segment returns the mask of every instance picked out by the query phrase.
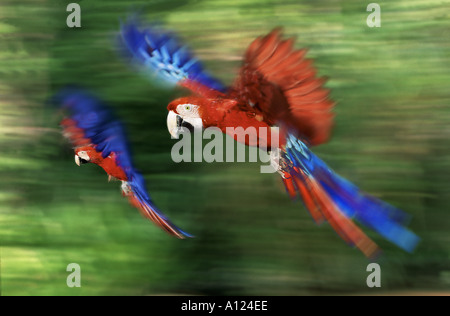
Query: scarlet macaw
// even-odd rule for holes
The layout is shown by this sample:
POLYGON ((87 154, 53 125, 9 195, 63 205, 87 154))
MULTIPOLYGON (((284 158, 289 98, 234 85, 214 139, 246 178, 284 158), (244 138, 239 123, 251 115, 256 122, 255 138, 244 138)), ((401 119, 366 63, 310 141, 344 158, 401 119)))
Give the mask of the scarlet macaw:
MULTIPOLYGON (((361 191, 357 187, 335 173, 310 150, 309 146, 322 144, 328 140, 332 127, 334 102, 329 99, 329 90, 324 87, 325 79, 317 77, 312 61, 305 58, 306 49, 294 50, 294 39, 282 40, 280 29, 276 29, 266 36, 258 38, 251 43, 245 54, 243 64, 233 85, 228 88, 205 71, 201 63, 193 55, 175 36, 156 27, 143 27, 136 19, 132 18, 121 25, 120 36, 120 49, 125 52, 133 64, 156 75, 160 81, 190 89, 193 95, 177 99, 169 103, 167 123, 170 133, 176 138, 182 126, 195 131, 210 127, 218 127, 226 134, 226 127, 265 127, 280 126, 280 155, 277 170, 281 175, 287 191, 292 198, 300 196, 316 223, 328 221, 338 234, 349 244, 358 248, 368 257, 374 257, 379 251, 379 247, 354 223, 353 219, 374 230, 404 250, 412 252, 420 238, 405 227, 409 216, 402 211, 361 191)), ((246 137, 246 145, 256 145, 263 143, 270 149, 272 136, 258 135, 257 143, 250 144, 246 137)))
POLYGON ((78 166, 88 163, 94 163, 103 168, 108 175, 108 180, 115 179, 122 181, 121 189, 122 194, 128 198, 131 204, 140 210, 143 215, 169 233, 181 239, 192 236, 171 223, 156 207, 147 193, 144 178, 134 167, 132 163, 131 155, 122 125, 112 114, 106 105, 93 95, 77 88, 67 88, 56 95, 53 101, 68 115, 60 123, 64 135, 73 145, 75 152, 75 161, 78 166))

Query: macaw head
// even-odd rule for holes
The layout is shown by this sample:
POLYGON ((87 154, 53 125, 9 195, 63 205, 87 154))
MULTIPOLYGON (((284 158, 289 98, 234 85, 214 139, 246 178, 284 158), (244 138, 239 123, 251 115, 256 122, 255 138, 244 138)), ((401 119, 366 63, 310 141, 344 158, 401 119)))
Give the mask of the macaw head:
POLYGON ((98 165, 104 169, 109 175, 108 179, 111 180, 111 179, 126 180, 130 178, 128 172, 134 172, 132 168, 128 159, 127 154, 123 151, 118 154, 112 151, 110 152, 99 150, 100 146, 94 144, 86 145, 75 147, 75 163, 79 166, 84 164, 91 163, 98 165))
POLYGON ((75 150, 75 163, 79 166, 89 163, 94 163, 98 164, 101 160, 101 153, 98 153, 93 147, 89 146, 83 146, 81 147, 77 147, 75 150))
POLYGON ((171 102, 168 106, 169 113, 167 119, 167 125, 169 132, 173 138, 178 138, 183 128, 187 129, 190 133, 200 131, 205 127, 204 121, 202 117, 206 106, 207 99, 199 97, 182 97, 171 102))

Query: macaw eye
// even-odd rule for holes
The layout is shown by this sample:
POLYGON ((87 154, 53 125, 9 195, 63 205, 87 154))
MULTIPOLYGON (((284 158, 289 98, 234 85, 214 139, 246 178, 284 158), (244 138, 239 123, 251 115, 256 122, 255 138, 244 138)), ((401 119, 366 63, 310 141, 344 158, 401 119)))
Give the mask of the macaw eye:
POLYGON ((185 104, 181 104, 177 106, 177 113, 183 117, 185 116, 189 117, 197 114, 197 106, 193 104, 187 103, 185 104))

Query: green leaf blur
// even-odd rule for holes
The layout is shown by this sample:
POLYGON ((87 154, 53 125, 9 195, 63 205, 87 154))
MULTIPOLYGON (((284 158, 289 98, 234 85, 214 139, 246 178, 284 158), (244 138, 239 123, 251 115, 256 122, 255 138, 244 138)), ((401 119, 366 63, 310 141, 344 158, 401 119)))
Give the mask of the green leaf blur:
POLYGON ((11 1, 0 2, 0 290, 2 295, 148 295, 171 294, 248 295, 281 295, 427 293, 448 291, 450 287, 450 89, 449 6, 440 0, 412 0, 380 1, 382 28, 369 28, 366 24, 368 2, 353 0, 214 0, 78 1, 82 9, 82 28, 70 30, 66 25, 66 5, 72 1, 30 0, 11 1), (185 92, 161 89, 148 78, 132 70, 119 59, 114 45, 120 21, 134 10, 141 11, 146 20, 155 21, 176 32, 191 46, 210 71, 227 83, 231 83, 239 67, 242 54, 252 39, 282 25, 286 36, 297 36, 297 47, 310 47, 308 56, 314 59, 320 74, 330 77, 328 84, 337 103, 335 132, 329 143, 314 149, 333 169, 367 191, 410 213, 413 217, 410 227, 423 239, 415 253, 406 254, 372 232, 368 233, 385 251, 378 261, 382 270, 382 289, 369 289, 366 285, 368 260, 358 251, 347 246, 328 225, 316 226, 300 202, 290 202, 277 175, 259 173, 260 163, 173 163, 170 154, 173 143, 165 125, 167 103, 185 92), (73 161, 73 151, 63 138, 58 127, 58 114, 48 104, 48 98, 61 87, 73 83, 83 85, 108 102, 126 125, 136 164, 147 180, 150 193, 158 206, 178 225, 197 237, 191 240, 175 240, 146 220, 121 196, 118 182, 108 183, 106 174, 98 166, 88 165, 78 168, 73 161), (82 288, 68 288, 66 266, 73 261, 81 266, 82 288))

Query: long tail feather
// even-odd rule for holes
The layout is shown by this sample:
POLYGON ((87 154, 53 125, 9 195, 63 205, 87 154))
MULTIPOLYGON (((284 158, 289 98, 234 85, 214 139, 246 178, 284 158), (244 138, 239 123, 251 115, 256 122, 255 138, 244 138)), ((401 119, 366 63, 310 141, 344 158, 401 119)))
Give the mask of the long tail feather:
POLYGON ((296 186, 305 205, 309 211, 311 215, 317 224, 324 222, 325 218, 324 214, 320 210, 320 206, 316 198, 314 197, 313 192, 314 192, 305 174, 296 168, 295 171, 298 173, 293 176, 296 186))
POLYGON ((380 251, 379 247, 359 228, 348 218, 344 214, 339 211, 339 209, 316 180, 308 180, 314 197, 316 198, 323 215, 338 234, 351 246, 355 246, 359 249, 368 257, 372 258, 376 256, 380 251))
POLYGON ((334 172, 321 160, 301 141, 289 133, 286 143, 286 156, 292 165, 290 169, 285 175, 284 183, 290 196, 294 197, 294 188, 298 193, 315 221, 319 223, 325 219, 347 243, 358 248, 368 257, 374 257, 379 251, 378 246, 358 228, 352 220, 353 219, 374 230, 388 240, 407 252, 413 252, 420 238, 405 227, 411 216, 387 203, 360 191, 357 187, 334 172))
POLYGON ((139 210, 143 216, 149 219, 168 233, 180 239, 190 238, 194 237, 192 235, 182 230, 170 221, 154 204, 147 193, 142 179, 140 179, 140 176, 136 174, 136 177, 127 183, 128 187, 127 190, 123 191, 124 195, 127 196, 131 204, 139 210))

